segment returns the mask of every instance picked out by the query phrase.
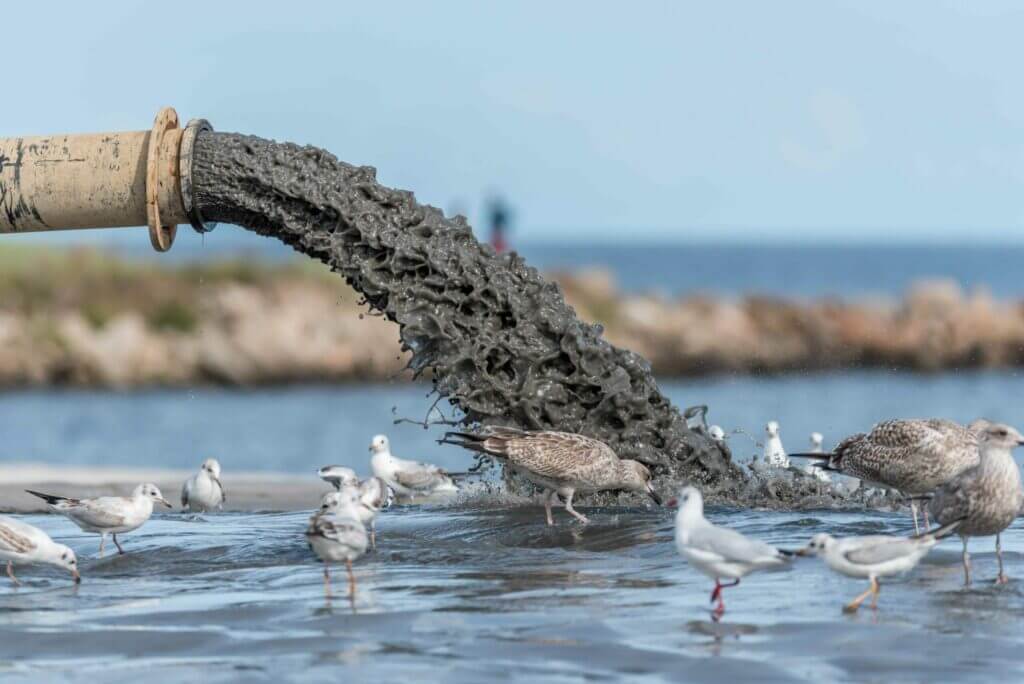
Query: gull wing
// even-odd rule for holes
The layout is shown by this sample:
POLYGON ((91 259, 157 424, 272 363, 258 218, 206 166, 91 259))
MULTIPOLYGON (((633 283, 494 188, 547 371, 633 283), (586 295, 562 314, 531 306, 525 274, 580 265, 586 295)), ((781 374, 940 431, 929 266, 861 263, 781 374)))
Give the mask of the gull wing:
POLYGON ((356 548, 367 546, 367 538, 364 526, 358 520, 328 514, 326 515, 316 515, 311 518, 309 526, 305 534, 309 537, 318 536, 336 543, 356 548))
POLYGON ((784 558, 776 548, 762 541, 750 538, 740 533, 730 529, 708 524, 701 526, 690 532, 687 545, 716 554, 726 561, 744 563, 762 563, 775 561, 782 562, 784 558))
POLYGON ((194 478, 190 477, 191 478, 187 479, 182 488, 181 495, 181 504, 183 507, 187 507, 189 503, 191 496, 191 491, 194 478))
POLYGON ((126 509, 130 503, 127 499, 112 497, 104 497, 99 499, 83 500, 77 504, 66 508, 66 514, 93 527, 102 528, 123 526, 126 522, 126 509))
POLYGON ((216 477, 212 477, 213 481, 218 488, 220 492, 221 496, 221 505, 227 502, 226 492, 224 488, 220 479, 216 477))
POLYGON ((16 525, 8 521, 0 520, 0 550, 13 553, 24 554, 36 549, 36 545, 34 541, 23 533, 16 525))
POLYGON ((613 450, 602 442, 579 434, 559 432, 536 432, 517 435, 503 438, 505 455, 512 464, 522 467, 543 477, 558 479, 584 474, 594 467, 619 459, 613 450))
POLYGON ((849 551, 843 553, 844 558, 851 563, 859 565, 874 565, 911 556, 921 548, 921 540, 891 537, 881 537, 875 541, 867 543, 849 551))
POLYGON ((447 475, 435 467, 427 464, 419 463, 414 463, 411 467, 407 467, 403 464, 402 468, 395 471, 395 480, 401 485, 410 489, 424 489, 429 488, 447 479, 447 475))

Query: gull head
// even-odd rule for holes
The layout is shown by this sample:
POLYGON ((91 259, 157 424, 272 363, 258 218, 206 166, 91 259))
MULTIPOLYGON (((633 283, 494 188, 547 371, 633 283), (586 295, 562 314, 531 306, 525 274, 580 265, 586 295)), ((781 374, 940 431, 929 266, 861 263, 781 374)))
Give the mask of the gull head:
POLYGON ((207 473, 212 478, 219 479, 221 472, 221 467, 219 463, 216 459, 211 458, 205 460, 201 466, 201 470, 207 473))
POLYGON ((619 474, 622 488, 627 490, 646 493, 658 506, 662 504, 661 498, 654 487, 650 470, 643 464, 638 461, 624 459, 619 462, 619 474))
POLYGON ((810 436, 810 442, 813 448, 822 448, 823 442, 823 434, 816 432, 812 432, 810 436))
POLYGON ((701 491, 697 488, 693 486, 684 486, 674 501, 678 506, 677 521, 680 519, 691 519, 703 516, 703 497, 701 491))
POLYGON ((67 546, 60 544, 54 544, 54 552, 57 554, 53 564, 66 569, 70 572, 76 585, 81 582, 81 576, 79 572, 77 558, 75 552, 67 546))
POLYGON ((379 434, 374 436, 370 444, 369 451, 374 454, 389 453, 389 442, 388 437, 382 434, 379 434))
POLYGON ((721 442, 725 440, 725 433, 723 429, 717 425, 711 425, 708 430, 709 437, 713 440, 717 442, 721 442))
POLYGON ((795 553, 799 556, 816 556, 825 552, 831 546, 835 543, 835 539, 830 535, 826 533, 820 533, 813 536, 805 547, 795 553))
POLYGON ((770 438, 777 437, 779 434, 779 423, 773 420, 768 422, 765 427, 766 434, 770 438))
POLYGON ((160 503, 169 508, 174 508, 163 496, 160 490, 155 484, 149 483, 138 486, 134 491, 133 498, 145 498, 149 499, 155 503, 160 503))
POLYGON ((1016 447, 1024 444, 1024 436, 1017 430, 1011 426, 999 423, 989 423, 980 430, 979 435, 982 445, 991 448, 1012 450, 1016 447))

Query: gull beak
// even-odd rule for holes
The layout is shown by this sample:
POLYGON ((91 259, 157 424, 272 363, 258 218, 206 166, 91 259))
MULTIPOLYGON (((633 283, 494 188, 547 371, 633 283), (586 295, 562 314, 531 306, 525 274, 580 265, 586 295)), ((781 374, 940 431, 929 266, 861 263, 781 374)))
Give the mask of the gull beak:
POLYGON ((809 549, 805 547, 798 550, 794 552, 794 555, 801 557, 805 557, 813 555, 809 549))
POLYGON ((661 497, 655 490, 652 483, 648 483, 646 491, 649 497, 654 501, 656 505, 661 506, 663 502, 661 497))
POLYGON ((77 585, 81 583, 81 577, 80 573, 76 570, 72 570, 71 572, 75 584, 77 585))
POLYGON ((173 509, 173 505, 164 499, 159 497, 158 502, 170 509, 173 509))
POLYGON ((1024 440, 1018 440, 1017 443, 1020 446, 1024 446, 1024 440))

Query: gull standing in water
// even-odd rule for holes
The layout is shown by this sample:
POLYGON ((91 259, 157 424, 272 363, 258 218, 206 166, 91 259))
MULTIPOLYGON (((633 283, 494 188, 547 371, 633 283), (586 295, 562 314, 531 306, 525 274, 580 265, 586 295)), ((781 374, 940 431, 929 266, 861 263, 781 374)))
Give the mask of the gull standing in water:
POLYGON ((45 532, 34 526, 7 516, 0 516, 0 563, 6 562, 8 576, 16 586, 20 585, 13 571, 15 565, 27 565, 39 563, 51 564, 69 570, 76 584, 81 582, 76 556, 73 550, 63 544, 55 543, 45 532))
POLYGON ((766 432, 767 440, 764 446, 764 461, 766 466, 774 468, 780 468, 784 469, 790 467, 790 461, 782 444, 781 438, 779 434, 779 424, 775 421, 771 421, 766 424, 766 432))
POLYGON ((752 539, 730 529, 714 525, 704 517, 702 493, 693 486, 684 487, 678 497, 679 510, 676 515, 675 540, 678 551, 693 567, 706 576, 715 580, 715 587, 711 595, 711 602, 717 602, 714 614, 717 619, 725 612, 723 588, 737 586, 742 578, 754 571, 784 567, 790 562, 787 553, 759 540, 752 539), (722 578, 735 580, 728 584, 721 584, 722 578))
POLYGON ((30 490, 25 490, 31 494, 45 500, 51 510, 66 516, 85 532, 101 534, 99 554, 102 558, 106 536, 110 533, 120 554, 125 554, 116 536, 133 531, 143 525, 152 515, 154 503, 160 503, 169 508, 174 508, 164 498, 158 487, 153 484, 144 484, 138 486, 130 497, 103 497, 88 499, 76 499, 46 494, 30 490))
POLYGON ((871 608, 876 609, 880 588, 878 578, 901 574, 913 569, 938 541, 954 532, 962 521, 956 520, 929 533, 909 538, 879 535, 849 537, 838 539, 824 533, 816 534, 804 549, 796 552, 800 556, 820 556, 829 568, 848 577, 869 579, 870 585, 868 589, 843 607, 844 612, 856 612, 867 597, 872 596, 871 608))
MULTIPOLYGON (((792 455, 817 460, 819 467, 859 479, 870 486, 879 486, 897 490, 910 499, 916 534, 920 532, 916 499, 929 493, 979 462, 977 434, 952 421, 940 419, 898 419, 881 422, 874 426, 870 433, 860 433, 842 440, 830 453, 820 454, 806 453, 792 455)), ((929 524, 925 514, 925 530, 929 524)))
POLYGON ((184 483, 181 494, 181 503, 183 507, 193 512, 202 513, 222 509, 226 496, 223 486, 220 480, 221 466, 217 460, 212 458, 204 461, 199 472, 191 477, 184 483))
POLYGON ((511 468, 542 488, 547 524, 553 526, 552 505, 558 494, 565 498, 565 509, 584 525, 589 520, 573 508, 572 501, 575 494, 611 490, 626 490, 645 493, 660 505, 661 500, 654 488, 649 469, 639 461, 620 459, 610 447, 601 441, 578 434, 552 431, 526 431, 504 427, 491 427, 479 433, 448 432, 440 441, 506 460, 511 468))
POLYGON ((385 435, 376 435, 372 440, 369 450, 372 454, 371 467, 374 475, 382 480, 398 495, 406 497, 444 493, 455 493, 459 490, 452 477, 447 472, 435 465, 397 458, 391 454, 389 440, 385 435))
POLYGON ((332 563, 344 562, 348 573, 350 599, 354 605, 355 600, 356 582, 352 567, 353 562, 365 554, 368 544, 366 531, 359 517, 358 491, 353 488, 347 488, 325 496, 338 498, 332 500, 329 507, 318 512, 311 518, 305 534, 311 549, 324 562, 324 574, 325 592, 329 598, 331 594, 329 565, 332 563))
POLYGON ((963 519, 957 531, 963 542, 962 556, 966 586, 971 583, 970 558, 968 551, 968 538, 978 536, 996 536, 996 552, 998 564, 997 584, 1007 583, 1008 579, 1004 572, 1000 534, 1019 516, 1024 498, 1020 471, 1012 455, 1013 449, 1024 444, 1024 436, 1014 428, 1003 424, 986 422, 979 430, 980 440, 979 450, 980 460, 977 465, 964 471, 936 491, 929 506, 932 516, 941 523, 963 519))
POLYGON ((381 510, 390 506, 392 502, 392 494, 390 488, 383 480, 377 477, 371 477, 355 485, 349 484, 339 487, 338 491, 326 493, 321 500, 321 511, 326 512, 335 509, 348 499, 351 491, 355 491, 357 503, 356 512, 361 523, 370 525, 370 548, 376 550, 375 535, 375 518, 381 510))

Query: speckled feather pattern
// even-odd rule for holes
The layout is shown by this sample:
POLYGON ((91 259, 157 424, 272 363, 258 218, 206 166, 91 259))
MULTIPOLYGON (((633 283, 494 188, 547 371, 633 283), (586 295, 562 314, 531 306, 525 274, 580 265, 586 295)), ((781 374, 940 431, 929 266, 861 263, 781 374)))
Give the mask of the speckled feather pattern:
POLYGON ((528 432, 499 428, 490 429, 480 445, 485 452, 505 459, 515 468, 562 487, 569 487, 582 491, 596 491, 621 488, 621 460, 609 446, 598 440, 578 434, 553 431, 528 432))
POLYGON ((978 436, 962 426, 951 421, 935 419, 887 420, 876 425, 869 434, 862 433, 846 438, 837 445, 830 460, 830 466, 844 474, 896 489, 907 495, 926 494, 978 463, 978 436))
POLYGON ((963 521, 956 533, 965 536, 987 536, 994 535, 1009 527, 1020 513, 1024 490, 1019 469, 1010 452, 1001 451, 984 455, 979 465, 966 471, 937 490, 928 510, 936 520, 944 524, 963 517, 963 521))

